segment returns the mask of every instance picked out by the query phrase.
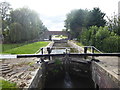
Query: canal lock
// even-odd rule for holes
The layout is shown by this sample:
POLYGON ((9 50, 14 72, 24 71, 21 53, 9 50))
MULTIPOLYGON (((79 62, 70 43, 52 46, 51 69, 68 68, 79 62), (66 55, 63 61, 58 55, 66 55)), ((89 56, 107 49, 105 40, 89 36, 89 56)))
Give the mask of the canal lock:
POLYGON ((89 62, 77 62, 66 56, 65 57, 60 59, 56 59, 55 62, 50 62, 45 65, 47 65, 46 68, 47 66, 46 70, 45 87, 43 88, 94 88, 94 83, 91 78, 91 69, 90 71, 91 66, 89 62))
MULTIPOLYGON (((37 74, 36 75, 36 80, 33 80, 33 85, 32 83, 30 88, 35 87, 43 90, 49 88, 94 88, 94 82, 92 81, 91 62, 90 64, 89 60, 84 60, 84 57, 69 57, 69 54, 68 56, 66 52, 64 57, 56 57, 58 56, 52 57, 52 60, 50 60, 46 61, 46 57, 42 58, 41 59, 41 68, 43 69, 39 69, 37 74)), ((62 46, 65 45, 69 46, 65 43, 62 43, 62 46)), ((59 43, 56 44, 56 43, 52 46, 57 46, 59 43)))

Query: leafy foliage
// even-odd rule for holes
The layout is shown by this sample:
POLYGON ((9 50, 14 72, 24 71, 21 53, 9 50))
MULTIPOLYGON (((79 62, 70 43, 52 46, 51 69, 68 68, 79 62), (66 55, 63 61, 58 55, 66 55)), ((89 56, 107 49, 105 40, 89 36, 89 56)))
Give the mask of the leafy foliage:
POLYGON ((11 5, 7 2, 1 2, 0 5, 0 13, 2 17, 2 20, 6 20, 9 16, 9 14, 8 14, 12 8, 10 7, 11 5))
POLYGON ((67 19, 66 17, 65 24, 66 30, 71 32, 72 36, 72 38, 77 38, 82 32, 85 28, 89 28, 91 26, 96 26, 101 27, 99 26, 104 26, 106 22, 104 18, 105 14, 101 12, 102 11, 98 8, 94 8, 93 10, 89 11, 87 9, 85 10, 82 9, 74 10, 67 14, 67 19))
POLYGON ((116 15, 112 16, 111 18, 107 17, 108 19, 107 26, 108 26, 110 31, 116 33, 118 35, 120 35, 120 17, 116 17, 118 16, 116 15))
POLYGON ((91 10, 90 12, 89 16, 90 14, 89 19, 88 27, 89 26, 95 26, 100 27, 101 26, 105 26, 106 22, 105 18, 104 20, 105 13, 101 12, 102 11, 98 8, 93 8, 92 12, 91 10))
POLYGON ((105 38, 103 41, 104 45, 103 43, 103 50, 107 52, 120 52, 120 45, 119 40, 120 42, 120 36, 112 36, 105 38))
POLYGON ((92 46, 90 45, 94 46, 100 50, 106 52, 110 52, 108 53, 113 52, 120 52, 120 51, 119 47, 120 48, 119 44, 120 36, 116 35, 114 32, 110 32, 107 26, 103 27, 92 26, 92 27, 89 28, 91 29, 85 30, 84 31, 80 37, 79 36, 79 41, 83 43, 81 44, 92 46))
POLYGON ((61 63, 62 62, 58 59, 55 59, 55 64, 60 65, 61 63))
POLYGON ((46 30, 48 29, 43 25, 43 24, 39 17, 39 16, 35 11, 31 10, 28 8, 21 8, 13 10, 10 8, 10 4, 7 2, 2 2, 1 4, 0 2, 0 7, 1 7, 0 11, 2 14, 2 29, 4 38, 4 42, 15 43, 21 42, 28 41, 40 38, 40 35, 46 30))
POLYGON ((9 16, 10 18, 9 14, 12 9, 10 4, 7 2, 1 2, 0 5, 0 14, 2 21, 2 32, 4 37, 5 37, 7 33, 6 29, 8 24, 9 24, 8 20, 9 22, 9 16))

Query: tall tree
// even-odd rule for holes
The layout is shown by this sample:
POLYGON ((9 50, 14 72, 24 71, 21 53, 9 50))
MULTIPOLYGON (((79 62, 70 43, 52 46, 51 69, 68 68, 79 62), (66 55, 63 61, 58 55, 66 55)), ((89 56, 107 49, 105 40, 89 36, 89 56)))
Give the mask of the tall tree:
POLYGON ((111 18, 107 17, 108 20, 107 25, 108 26, 110 31, 113 32, 114 32, 118 35, 120 35, 120 17, 116 17, 118 16, 116 15, 112 16, 111 18))
MULTIPOLYGON (((45 27, 40 19, 38 15, 35 11, 31 10, 28 8, 21 8, 11 11, 10 16, 11 17, 10 20, 11 23, 10 28, 10 33, 12 33, 16 34, 17 36, 12 38, 11 41, 13 40, 14 41, 18 42, 32 40, 38 38, 41 32, 45 30, 45 27), (14 39, 16 38, 20 39, 18 40, 14 39), (22 29, 19 28, 21 27, 22 29), (21 33, 22 31, 22 35, 21 33)), ((11 37, 12 34, 10 34, 11 37)))
POLYGON ((102 11, 98 8, 94 8, 90 13, 89 21, 88 26, 96 26, 100 27, 101 26, 105 26, 106 22, 105 18, 104 20, 105 13, 101 12, 102 11))
POLYGON ((12 11, 11 5, 7 2, 1 2, 0 5, 0 12, 2 19, 2 31, 4 38, 7 36, 7 30, 6 30, 9 24, 9 20, 10 16, 9 16, 11 9, 12 11))
POLYGON ((16 23, 12 23, 10 26, 9 37, 8 37, 10 41, 10 42, 14 43, 19 42, 23 39, 25 38, 21 36, 25 33, 24 32, 23 29, 21 25, 22 24, 16 23))
POLYGON ((98 8, 94 8, 94 9, 90 11, 86 9, 84 10, 82 9, 74 10, 67 14, 67 19, 66 17, 65 24, 66 30, 69 30, 72 34, 73 37, 76 38, 81 34, 83 29, 85 28, 89 28, 91 26, 96 26, 101 27, 99 26, 104 26, 106 22, 104 18, 105 14, 101 12, 102 11, 98 8))
POLYGON ((79 10, 75 10, 71 11, 68 15, 67 13, 67 19, 65 20, 65 24, 66 30, 69 30, 73 35, 73 37, 77 37, 82 31, 82 28, 86 26, 87 22, 86 21, 88 20, 86 20, 88 16, 88 10, 84 10, 80 9, 79 10))
POLYGON ((0 5, 0 13, 2 16, 2 20, 6 20, 9 16, 9 12, 10 12, 12 8, 10 7, 11 5, 7 2, 1 2, 0 5))

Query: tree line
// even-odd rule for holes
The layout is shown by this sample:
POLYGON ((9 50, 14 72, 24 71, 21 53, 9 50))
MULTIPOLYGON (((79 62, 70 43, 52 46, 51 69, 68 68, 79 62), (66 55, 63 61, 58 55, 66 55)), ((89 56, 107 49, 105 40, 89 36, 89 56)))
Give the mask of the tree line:
POLYGON ((47 31, 47 29, 40 19, 38 13, 33 10, 30 9, 25 7, 16 9, 14 10, 12 9, 10 4, 7 2, 4 2, 0 3, 0 12, 2 16, 2 33, 4 38, 3 42, 6 43, 19 43, 32 40, 39 38, 40 38, 40 36, 46 29, 47 31))
POLYGON ((72 34, 72 38, 78 38, 76 39, 84 45, 90 46, 94 46, 100 50, 104 52, 110 52, 108 53, 115 52, 120 52, 120 47, 119 43, 120 39, 120 17, 119 19, 116 15, 111 18, 106 17, 108 18, 108 21, 107 21, 103 18, 105 17, 105 13, 103 13, 99 8, 93 8, 93 10, 89 10, 85 9, 85 10, 82 9, 74 10, 67 14, 66 17, 65 23, 66 31, 68 31, 72 34))

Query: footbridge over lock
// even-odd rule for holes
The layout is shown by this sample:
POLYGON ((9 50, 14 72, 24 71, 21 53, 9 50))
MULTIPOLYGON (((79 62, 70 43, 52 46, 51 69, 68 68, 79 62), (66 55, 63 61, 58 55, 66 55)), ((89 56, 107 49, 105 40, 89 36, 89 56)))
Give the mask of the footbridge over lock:
POLYGON ((51 40, 53 34, 54 35, 63 35, 68 37, 68 39, 71 39, 71 35, 69 31, 45 31, 44 33, 43 31, 42 37, 40 38, 45 39, 51 40))
MULTIPOLYGON (((30 54, 24 55, 18 55, 15 57, 20 58, 36 57, 40 58, 38 62, 39 64, 40 62, 40 67, 43 69, 38 69, 38 70, 30 85, 29 84, 29 89, 36 88, 42 89, 51 88, 98 88, 96 89, 105 88, 119 88, 119 81, 120 81, 117 76, 119 76, 119 73, 115 74, 111 73, 109 69, 108 71, 109 68, 106 68, 105 65, 108 67, 110 66, 105 64, 102 64, 106 61, 110 62, 115 61, 116 61, 116 57, 120 58, 120 54, 116 53, 101 53, 98 49, 99 53, 94 53, 95 49, 95 47, 91 46, 86 46, 82 48, 82 47, 77 46, 72 42, 68 41, 67 43, 57 42, 52 42, 50 45, 50 47, 45 47, 47 48, 40 49, 41 52, 37 54, 33 54, 29 55, 30 54), (91 48, 91 52, 87 50, 89 49, 86 48, 91 48), (107 58, 108 56, 109 60, 106 60, 107 58), (104 57, 105 59, 104 61, 103 59, 104 57), (112 60, 111 58, 112 55, 112 60), (60 82, 57 82, 58 81, 60 82)), ((117 66, 113 68, 116 69, 117 67, 117 66)))

